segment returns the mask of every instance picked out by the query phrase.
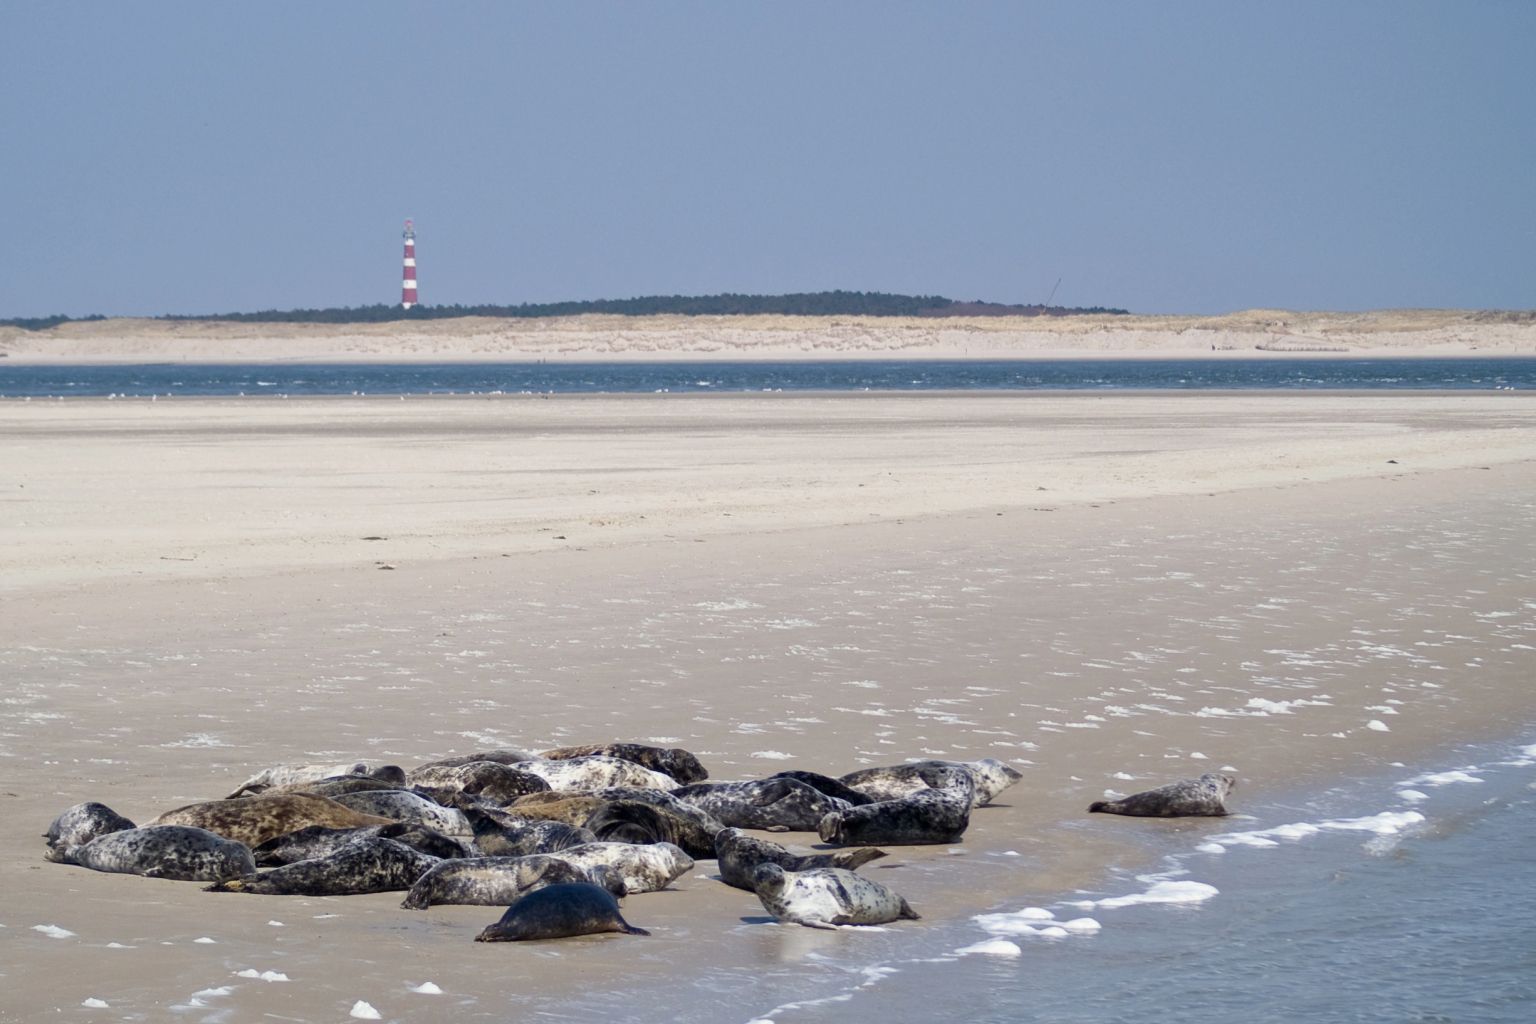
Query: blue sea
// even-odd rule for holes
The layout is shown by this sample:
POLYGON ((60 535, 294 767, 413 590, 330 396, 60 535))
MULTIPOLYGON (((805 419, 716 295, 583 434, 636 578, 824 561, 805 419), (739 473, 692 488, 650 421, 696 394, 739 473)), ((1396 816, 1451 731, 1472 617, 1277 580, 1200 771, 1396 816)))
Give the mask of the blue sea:
POLYGON ((1299 359, 693 362, 619 363, 484 363, 209 365, 205 364, 89 365, 0 365, 0 398, 50 397, 432 395, 862 391, 1297 389, 1364 390, 1530 390, 1536 387, 1536 358, 1440 359, 1299 359))

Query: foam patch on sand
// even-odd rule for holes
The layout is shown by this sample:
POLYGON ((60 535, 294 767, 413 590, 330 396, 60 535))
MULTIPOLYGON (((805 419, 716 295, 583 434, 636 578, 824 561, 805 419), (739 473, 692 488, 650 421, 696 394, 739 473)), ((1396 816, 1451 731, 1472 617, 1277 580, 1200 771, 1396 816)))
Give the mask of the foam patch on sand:
POLYGON ((59 939, 75 937, 76 933, 55 925, 35 925, 32 930, 39 932, 48 937, 59 939))
POLYGON ((287 982, 291 980, 285 973, 277 972, 270 970, 259 972, 254 969, 247 969, 235 973, 237 977, 257 979, 269 982, 287 982))
MULTIPOLYGON (((1093 918, 1085 917, 1059 922, 1052 911, 1039 907, 1026 907, 1019 911, 977 915, 971 918, 994 938, 1004 937, 1027 938, 1033 937, 1056 939, 1076 935, 1094 934, 1101 930, 1101 924, 1093 918)), ((981 951, 968 947, 956 952, 961 953, 981 951)))

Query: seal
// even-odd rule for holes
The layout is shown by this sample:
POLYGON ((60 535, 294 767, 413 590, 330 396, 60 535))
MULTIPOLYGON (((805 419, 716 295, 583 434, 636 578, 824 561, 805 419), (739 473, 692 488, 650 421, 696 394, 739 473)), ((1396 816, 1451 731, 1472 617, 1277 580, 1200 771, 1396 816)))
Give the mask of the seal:
POLYGON ((621 915, 617 901, 612 894, 595 885, 577 882, 552 885, 527 894, 509 907, 498 922, 485 928, 475 939, 481 942, 542 940, 611 932, 636 935, 650 935, 646 930, 630 926, 621 915))
POLYGON ((558 822, 580 827, 590 815, 604 803, 602 798, 594 794, 552 791, 545 793, 537 793, 518 798, 506 809, 509 813, 531 819, 558 822))
POLYGON ((648 788, 668 791, 676 789, 678 784, 671 776, 647 768, 632 761, 601 755, 590 755, 559 760, 533 760, 516 763, 513 768, 540 776, 548 783, 551 789, 588 793, 607 788, 618 787, 648 788))
POLYGON ((1225 806, 1225 799, 1235 786, 1235 779, 1231 776, 1215 772, 1202 774, 1198 779, 1184 780, 1113 801, 1097 801, 1090 805, 1088 811, 1134 816, 1161 817, 1197 816, 1227 816, 1229 812, 1225 806))
POLYGON ((908 845, 940 844, 958 842, 968 827, 971 808, 971 788, 967 786, 942 789, 926 789, 896 800, 882 801, 827 814, 818 824, 818 834, 824 841, 838 845, 863 846, 885 844, 908 845))
POLYGON ((275 787, 291 785, 347 775, 370 776, 381 773, 379 777, 387 781, 400 780, 396 784, 403 782, 403 771, 397 766, 371 766, 366 762, 354 762, 349 764, 280 765, 269 768, 248 779, 229 795, 227 799, 258 794, 275 787))
POLYGON ((407 890, 432 867, 443 861, 391 839, 372 835, 356 837, 325 856, 298 861, 261 873, 252 872, 237 878, 218 881, 204 891, 278 895, 336 896, 407 890))
POLYGON ((551 852, 596 841, 596 837, 590 830, 558 821, 518 821, 510 814, 499 814, 489 809, 471 806, 463 810, 473 830, 473 843, 480 856, 509 857, 551 852))
POLYGON ((673 795, 713 816, 725 826, 772 831, 814 831, 824 816, 831 812, 849 808, 847 803, 824 794, 804 783, 792 778, 770 778, 750 781, 696 784, 675 790, 673 795))
POLYGON ((368 775, 347 775, 331 777, 324 779, 273 786, 264 790, 261 795, 272 795, 295 792, 334 798, 341 794, 402 788, 403 783, 403 772, 400 781, 387 780, 368 775))
POLYGON ((89 802, 75 805, 62 813, 52 822, 44 836, 49 850, 80 846, 99 836, 134 828, 134 823, 101 803, 89 802))
POLYGON ((328 856, 355 839, 376 836, 390 839, 439 859, 466 857, 472 855, 462 841, 419 825, 397 822, 389 825, 354 828, 329 828, 322 826, 310 826, 266 841, 252 850, 257 867, 273 867, 328 856))
POLYGON ((473 795, 500 805, 506 805, 524 795, 550 790, 549 783, 539 776, 494 761, 479 761, 457 766, 432 766, 415 769, 410 775, 410 783, 413 790, 441 803, 449 803, 448 797, 455 794, 473 795))
POLYGON ((902 919, 920 919, 905 899, 891 889, 848 870, 836 868, 818 868, 800 872, 789 872, 773 862, 757 865, 753 873, 754 889, 764 908, 777 919, 816 928, 831 928, 838 925, 878 925, 902 919))
POLYGON ((682 849, 670 843, 659 843, 640 846, 610 842, 595 842, 547 854, 588 870, 601 866, 611 867, 618 873, 625 887, 625 894, 659 891, 694 867, 694 861, 682 849))
POLYGON ((359 812, 326 797, 300 793, 284 793, 272 795, 263 794, 188 805, 162 814, 147 824, 154 825, 187 825, 205 829, 253 848, 272 838, 313 825, 344 828, 391 824, 393 819, 359 812))
POLYGON ((868 861, 887 856, 885 851, 873 848, 839 851, 830 854, 796 855, 778 844, 750 836, 740 829, 726 828, 715 836, 715 851, 722 881, 731 886, 749 891, 756 889, 752 874, 757 866, 767 863, 776 864, 787 871, 800 872, 818 868, 834 867, 852 871, 868 861))
POLYGON ((410 791, 394 789, 343 794, 333 798, 337 802, 357 812, 379 816, 383 818, 426 826, 446 835, 469 837, 474 832, 463 812, 455 808, 446 807, 434 801, 410 791))
POLYGON ((82 845, 50 849, 46 856, 50 861, 77 865, 98 871, 142 875, 148 877, 195 881, 217 881, 256 872, 251 852, 247 846, 201 828, 179 825, 150 825, 101 835, 82 845))
POLYGON ((634 743, 618 742, 598 745, 567 746, 544 751, 537 756, 547 760, 561 760, 596 755, 612 757, 630 761, 669 776, 680 784, 689 784, 706 780, 709 774, 695 755, 681 748, 663 748, 634 743))
POLYGON ((852 788, 837 779, 817 773, 800 770, 791 770, 776 773, 768 778, 790 778, 808 785, 825 795, 843 800, 854 806, 875 802, 875 798, 852 788))
POLYGON ((537 755, 517 749, 507 748, 499 748, 491 750, 479 751, 436 760, 423 764, 412 770, 410 774, 437 767, 458 767, 481 761, 486 761, 508 765, 536 759, 537 755))
POLYGON ((944 788, 955 784, 955 772, 962 771, 971 774, 973 789, 973 806, 979 807, 989 802, 1003 790, 1021 780, 1024 776, 1018 770, 995 758, 986 758, 972 762, 929 760, 899 765, 860 770, 841 777, 842 783, 878 801, 895 800, 927 788, 944 788))
POLYGON ((506 906, 534 889, 558 883, 583 882, 597 884, 619 895, 627 893, 624 881, 617 871, 603 864, 590 870, 552 855, 535 854, 515 857, 483 857, 439 862, 424 873, 411 887, 401 906, 405 909, 425 909, 437 904, 506 906))

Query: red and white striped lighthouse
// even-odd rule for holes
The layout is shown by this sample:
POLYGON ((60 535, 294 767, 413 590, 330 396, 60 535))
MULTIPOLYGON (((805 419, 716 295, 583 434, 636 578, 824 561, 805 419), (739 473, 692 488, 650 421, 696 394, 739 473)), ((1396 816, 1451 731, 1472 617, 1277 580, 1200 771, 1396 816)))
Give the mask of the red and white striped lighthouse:
POLYGON ((408 311, 418 303, 415 250, 415 234, 412 220, 406 219, 403 233, 404 241, 402 307, 408 311))

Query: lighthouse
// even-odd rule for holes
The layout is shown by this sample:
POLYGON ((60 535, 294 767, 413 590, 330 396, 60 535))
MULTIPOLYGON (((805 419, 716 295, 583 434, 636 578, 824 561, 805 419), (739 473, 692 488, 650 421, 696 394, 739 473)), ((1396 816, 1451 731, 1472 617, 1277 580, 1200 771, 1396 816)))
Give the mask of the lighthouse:
POLYGON ((402 301, 402 308, 408 310, 418 304, 415 250, 415 234, 412 220, 406 219, 403 235, 404 243, 402 301))

